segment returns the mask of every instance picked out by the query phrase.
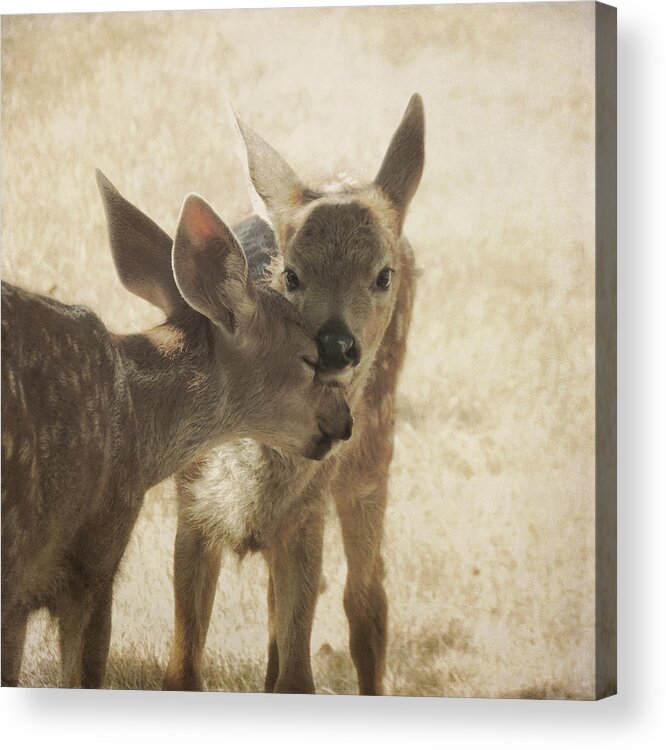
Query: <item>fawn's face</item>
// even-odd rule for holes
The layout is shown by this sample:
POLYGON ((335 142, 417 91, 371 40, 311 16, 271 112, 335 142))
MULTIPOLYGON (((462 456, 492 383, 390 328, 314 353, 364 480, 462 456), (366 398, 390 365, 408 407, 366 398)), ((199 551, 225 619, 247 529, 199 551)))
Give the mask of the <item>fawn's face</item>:
POLYGON ((352 374, 353 369, 364 359, 371 361, 390 320, 400 280, 401 255, 397 250, 398 237, 391 230, 388 222, 381 222, 382 201, 378 199, 373 202, 380 208, 374 210, 358 195, 329 196, 313 202, 295 222, 283 227, 281 260, 283 267, 276 280, 278 289, 301 313, 306 327, 317 343, 321 377, 341 379, 352 374))
POLYGON ((257 307, 254 318, 249 325, 239 326, 236 336, 238 346, 233 391, 242 393, 251 404, 251 409, 246 408, 244 429, 247 436, 280 449, 297 453, 312 459, 323 459, 336 442, 351 437, 352 419, 342 386, 324 383, 318 373, 318 353, 316 344, 303 325, 299 315, 292 305, 271 289, 257 290, 257 307))
POLYGON ((97 173, 107 215, 112 252, 121 281, 131 291, 164 310, 167 317, 175 319, 188 306, 204 317, 211 323, 207 334, 216 358, 211 360, 208 348, 203 359, 210 362, 209 382, 220 381, 221 423, 233 423, 236 436, 253 438, 277 448, 318 460, 324 457, 337 440, 347 440, 351 435, 352 421, 342 388, 323 384, 317 373, 318 353, 316 344, 306 331, 297 310, 285 299, 272 289, 256 289, 249 280, 247 264, 239 243, 231 230, 202 198, 191 194, 184 202, 174 242, 147 217, 121 196, 102 174, 97 173))
POLYGON ((225 408, 233 419, 238 436, 253 438, 277 448, 315 459, 322 459, 336 441, 351 437, 351 416, 342 391, 320 383, 316 373, 317 355, 314 343, 304 330, 297 312, 287 301, 271 290, 256 288, 250 283, 246 259, 234 234, 206 202, 192 194, 185 200, 173 247, 173 267, 176 283, 183 298, 190 307, 204 315, 213 323, 212 332, 217 339, 218 365, 226 393, 225 408))
POLYGON ((406 210, 419 184, 424 164, 424 119, 421 98, 414 94, 394 136, 375 181, 365 187, 315 191, 306 188, 283 158, 241 121, 237 122, 247 150, 249 175, 260 201, 258 207, 275 228, 281 266, 273 285, 301 312, 307 330, 317 341, 321 378, 339 381, 348 379, 356 366, 365 361, 371 362, 391 318, 400 282, 401 266, 400 238, 406 210))

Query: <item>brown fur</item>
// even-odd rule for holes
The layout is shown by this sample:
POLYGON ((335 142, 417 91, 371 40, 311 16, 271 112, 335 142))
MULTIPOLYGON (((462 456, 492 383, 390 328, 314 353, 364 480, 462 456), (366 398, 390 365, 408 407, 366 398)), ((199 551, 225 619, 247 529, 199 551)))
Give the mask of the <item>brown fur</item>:
POLYGON ((349 437, 350 415, 341 390, 322 385, 304 357, 316 362, 316 349, 293 307, 272 290, 254 290, 249 283, 243 253, 231 232, 201 199, 191 195, 185 202, 173 250, 170 238, 121 196, 101 174, 98 179, 105 203, 114 258, 124 285, 162 308, 169 318, 165 324, 141 335, 112 335, 92 312, 2 284, 2 683, 17 685, 28 617, 35 610, 46 606, 59 620, 63 686, 100 687, 103 681, 110 636, 113 580, 147 489, 225 439, 252 438, 311 457, 321 458, 332 441, 349 437))
POLYGON ((269 637, 266 691, 314 692, 310 658, 310 637, 321 571, 324 502, 330 494, 335 498, 349 567, 344 602, 350 625, 350 648, 358 673, 360 693, 381 694, 386 652, 387 609, 381 552, 388 472, 393 446, 394 399, 410 321, 414 292, 414 258, 409 244, 401 235, 405 212, 420 180, 424 157, 422 100, 415 94, 392 141, 376 180, 370 185, 326 187, 317 192, 305 189, 286 162, 246 125, 238 124, 247 147, 250 178, 277 236, 278 260, 271 284, 295 304, 313 336, 331 318, 343 320, 353 333, 362 353, 357 367, 330 373, 330 378, 348 383, 348 397, 354 411, 355 427, 351 441, 318 466, 251 441, 228 444, 211 453, 192 471, 181 472, 177 479, 180 506, 174 568, 176 610, 175 635, 164 685, 168 689, 202 689, 201 664, 223 543, 241 554, 259 547, 268 563, 270 577, 268 595, 269 637), (296 271, 303 284, 299 290, 288 292, 281 272, 286 266, 296 271), (378 274, 386 266, 395 270, 388 290, 378 291, 374 285, 378 274))

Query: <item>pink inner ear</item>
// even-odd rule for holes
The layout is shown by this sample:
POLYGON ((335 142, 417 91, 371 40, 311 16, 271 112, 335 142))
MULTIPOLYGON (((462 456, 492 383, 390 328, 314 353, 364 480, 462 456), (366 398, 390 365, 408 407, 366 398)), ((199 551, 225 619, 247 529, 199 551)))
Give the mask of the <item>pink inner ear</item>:
POLYGON ((213 237, 220 235, 220 224, 219 220, 211 208, 200 198, 196 196, 190 196, 186 201, 183 212, 183 225, 192 240, 198 245, 203 245, 213 237))

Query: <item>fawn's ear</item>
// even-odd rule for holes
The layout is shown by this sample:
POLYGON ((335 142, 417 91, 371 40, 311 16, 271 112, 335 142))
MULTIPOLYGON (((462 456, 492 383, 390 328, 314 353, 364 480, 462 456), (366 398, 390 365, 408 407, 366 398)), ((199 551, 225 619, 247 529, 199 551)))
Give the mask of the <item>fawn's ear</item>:
POLYGON ((186 197, 181 212, 173 248, 173 272, 180 294, 191 307, 230 333, 234 332, 238 323, 249 319, 254 313, 256 306, 256 294, 249 280, 247 263, 239 242, 231 230, 206 201, 198 195, 191 194, 186 197))
POLYGON ((376 178, 375 183, 389 199, 396 210, 398 219, 398 233, 401 232, 408 206, 417 189, 423 172, 425 151, 424 142, 424 111, 423 102, 419 94, 414 94, 411 98, 400 124, 394 134, 376 178))
POLYGON ((249 179, 253 207, 256 213, 276 227, 281 216, 290 209, 295 208, 307 202, 308 191, 303 185, 297 175, 281 155, 240 119, 232 109, 235 124, 245 147, 246 155, 246 166, 249 179))
POLYGON ((167 316, 184 303, 173 278, 171 263, 172 240, 162 229, 121 195, 103 173, 98 169, 96 173, 97 182, 102 198, 107 221, 108 234, 114 262, 120 281, 131 292, 163 310, 167 316))

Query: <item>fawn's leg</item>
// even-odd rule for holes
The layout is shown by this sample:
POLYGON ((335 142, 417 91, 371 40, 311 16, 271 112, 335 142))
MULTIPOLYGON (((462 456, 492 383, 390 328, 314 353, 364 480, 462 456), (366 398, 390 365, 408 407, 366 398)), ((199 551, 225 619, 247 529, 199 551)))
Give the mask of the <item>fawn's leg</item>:
MULTIPOLYGON (((266 553, 269 566, 274 598, 273 619, 274 633, 269 644, 269 671, 266 677, 266 687, 274 692, 291 693, 314 693, 310 656, 310 641, 322 565, 323 509, 317 508, 309 517, 305 524, 280 541, 266 553), (270 657, 276 649, 277 653, 273 662, 270 657), (276 680, 273 673, 276 669, 278 673, 276 680)), ((271 597, 269 592, 269 624, 271 619, 271 597)))
POLYGON ((27 629, 28 614, 27 610, 14 603, 10 604, 5 595, 2 599, 1 618, 1 645, 2 649, 1 662, 1 680, 2 686, 17 687, 27 629))
POLYGON ((62 686, 68 688, 82 688, 84 639, 93 610, 93 597, 91 591, 78 589, 63 595, 59 599, 57 607, 59 618, 59 633, 61 657, 62 681, 62 686))
POLYGON ((219 547, 212 548, 206 541, 202 532, 191 527, 181 513, 179 519, 175 545, 174 565, 175 628, 169 661, 162 688, 169 690, 204 690, 201 666, 203 653, 213 605, 221 561, 221 552, 219 547))
POLYGON ((96 590, 92 603, 90 619, 84 634, 82 661, 82 688, 101 688, 104 679, 110 643, 113 588, 113 580, 96 590))
POLYGON ((269 631, 268 662, 264 688, 265 692, 273 692, 279 673, 279 660, 275 619, 275 598, 273 580, 269 567, 269 575, 267 599, 268 607, 268 627, 269 631))
POLYGON ((387 599, 383 584, 383 564, 381 549, 386 501, 386 478, 379 479, 374 486, 365 478, 362 487, 366 488, 363 494, 354 494, 354 484, 348 474, 344 480, 349 492, 341 492, 341 486, 336 487, 335 495, 348 565, 348 572, 344 595, 344 605, 349 623, 350 635, 350 650, 357 671, 360 695, 382 695, 387 636, 387 599))

